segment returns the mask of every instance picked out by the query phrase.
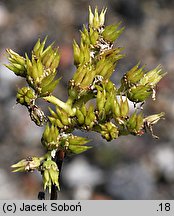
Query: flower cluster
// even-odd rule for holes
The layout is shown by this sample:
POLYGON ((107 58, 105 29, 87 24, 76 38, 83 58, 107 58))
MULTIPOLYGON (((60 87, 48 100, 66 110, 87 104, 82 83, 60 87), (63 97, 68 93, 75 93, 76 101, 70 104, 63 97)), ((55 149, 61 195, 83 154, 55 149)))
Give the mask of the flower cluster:
POLYGON ((44 188, 45 190, 48 186, 49 192, 50 194, 51 192, 51 190, 52 184, 57 186, 59 190, 59 171, 57 165, 54 161, 49 158, 43 163, 41 168, 43 173, 42 175, 43 179, 44 188))
POLYGON ((78 154, 92 148, 86 144, 90 141, 85 138, 73 135, 73 130, 78 129, 85 131, 94 131, 100 133, 102 137, 108 141, 115 139, 122 135, 126 135, 131 134, 137 136, 144 134, 148 129, 154 138, 158 138, 153 133, 152 126, 158 122, 164 115, 164 113, 156 114, 149 116, 145 116, 144 112, 136 107, 134 111, 130 113, 130 102, 143 104, 150 96, 155 100, 155 88, 157 84, 166 73, 158 65, 154 70, 146 71, 139 63, 124 74, 120 81, 120 86, 116 86, 110 79, 119 60, 124 57, 121 47, 114 47, 114 43, 124 30, 120 23, 104 26, 106 9, 104 9, 99 13, 97 7, 93 13, 89 6, 89 23, 88 28, 84 25, 81 34, 81 40, 79 45, 75 40, 73 43, 75 72, 68 86, 68 98, 65 103, 53 95, 53 92, 60 80, 57 76, 57 68, 59 64, 60 56, 57 48, 52 44, 46 47, 46 38, 42 41, 38 40, 31 53, 31 59, 26 53, 24 57, 7 48, 9 62, 6 66, 17 75, 26 79, 28 85, 18 90, 16 98, 17 102, 27 107, 31 118, 38 126, 43 126, 46 124, 41 140, 41 142, 47 152, 43 157, 39 158, 33 157, 29 159, 25 159, 12 166, 16 171, 32 171, 36 169, 42 173, 44 189, 48 188, 51 193, 51 186, 54 185, 59 189, 59 182, 58 180, 60 171, 55 159, 54 152, 62 151, 65 155, 70 154, 78 154), (55 105, 55 108, 48 108, 50 113, 47 117, 42 110, 36 104, 38 97, 55 105))
POLYGON ((121 79, 122 84, 120 88, 120 92, 123 92, 131 101, 136 103, 140 102, 144 102, 150 95, 152 95, 152 99, 155 100, 155 87, 156 85, 166 73, 163 72, 161 67, 160 65, 158 66, 154 69, 145 73, 144 69, 144 65, 143 67, 139 67, 139 63, 131 69, 123 76, 122 81, 121 79))

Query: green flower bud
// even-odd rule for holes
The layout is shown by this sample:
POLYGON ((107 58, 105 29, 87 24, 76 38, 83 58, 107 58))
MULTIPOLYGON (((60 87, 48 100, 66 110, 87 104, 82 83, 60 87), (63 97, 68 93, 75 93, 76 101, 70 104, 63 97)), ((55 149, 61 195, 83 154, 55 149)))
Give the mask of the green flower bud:
POLYGON ((64 148, 70 153, 78 154, 83 152, 91 148, 90 146, 83 146, 90 141, 83 137, 80 137, 72 135, 66 134, 66 136, 63 136, 61 139, 62 143, 62 147, 64 148))
POLYGON ((115 25, 110 25, 105 27, 104 32, 103 30, 102 35, 104 39, 105 40, 112 43, 120 36, 124 29, 125 28, 122 28, 118 30, 118 26, 119 27, 121 23, 119 23, 115 25))
POLYGON ((127 98, 126 98, 124 102, 121 95, 120 97, 120 106, 121 116, 124 118, 128 116, 129 110, 129 106, 127 98))
POLYGON ((59 142, 58 138, 59 132, 57 128, 58 127, 56 127, 53 125, 52 124, 50 128, 48 123, 45 128, 44 132, 42 136, 42 140, 41 138, 42 143, 48 150, 52 150, 57 148, 59 144, 59 142))
POLYGON ((79 154, 85 152, 85 151, 90 149, 93 147, 85 146, 76 146, 70 145, 69 148, 70 152, 75 154, 79 154))
POLYGON ((121 81, 122 81, 122 86, 120 87, 120 91, 123 90, 127 92, 127 95, 130 100, 134 102, 141 102, 145 101, 152 93, 152 98, 155 99, 155 92, 154 88, 156 85, 166 73, 163 73, 161 67, 161 66, 156 67, 155 69, 150 71, 145 74, 144 73, 143 69, 145 67, 139 68, 139 62, 138 64, 125 74, 121 81))
POLYGON ((140 63, 139 63, 136 65, 125 74, 124 79, 126 85, 129 84, 135 84, 139 82, 143 77, 144 75, 144 70, 143 72, 144 66, 140 68, 139 67, 140 63))
POLYGON ((101 56, 106 58, 107 61, 114 63, 120 59, 120 56, 123 57, 124 57, 124 55, 120 55, 121 52, 124 48, 120 47, 116 47, 116 48, 105 50, 105 52, 103 52, 101 56))
MULTIPOLYGON (((54 119, 55 121, 54 125, 55 124, 58 128, 64 128, 64 126, 62 122, 58 119, 54 119)), ((51 122, 51 117, 49 119, 51 122)), ((52 121, 52 123, 53 123, 53 122, 52 121)))
POLYGON ((102 58, 101 59, 97 61, 96 66, 96 75, 99 75, 103 69, 106 63, 105 61, 106 61, 104 57, 102 58))
POLYGON ((54 91, 61 79, 62 78, 59 78, 42 87, 40 91, 40 96, 45 97, 45 96, 49 96, 54 91))
POLYGON ((89 7, 89 24, 92 28, 93 24, 93 22, 94 16, 92 12, 90 5, 89 7))
POLYGON ((58 67, 60 60, 60 56, 57 51, 56 53, 55 51, 54 56, 54 58, 50 66, 51 71, 52 70, 56 70, 57 66, 58 67))
MULTIPOLYGON (((73 87, 75 83, 78 84, 76 80, 78 79, 79 75, 81 75, 81 72, 82 74, 84 70, 82 69, 84 69, 84 65, 79 65, 79 66, 74 74, 72 79, 73 83, 73 87)), ((81 80, 82 80, 85 74, 83 74, 83 76, 81 80)), ((86 73, 86 72, 85 71, 85 73, 86 73)))
POLYGON ((96 115, 94 113, 90 113, 89 116, 91 123, 89 125, 89 129, 92 129, 96 122, 96 115))
POLYGON ((54 79, 56 75, 56 69, 58 66, 60 59, 60 57, 57 49, 53 50, 52 45, 48 46, 44 51, 45 41, 46 43, 46 37, 45 39, 41 44, 39 39, 34 48, 32 55, 32 60, 30 60, 26 53, 26 61, 27 77, 27 81, 31 87, 35 90, 40 97, 50 96, 49 95, 53 92, 60 80, 60 78, 56 80, 54 80, 54 79))
POLYGON ((48 106, 49 111, 52 116, 52 117, 57 118, 58 118, 58 115, 49 107, 48 106))
POLYGON ((62 109, 61 109, 58 107, 56 107, 56 110, 58 118, 60 119, 63 125, 69 125, 70 123, 69 115, 62 109))
POLYGON ((115 119, 116 118, 121 116, 121 108, 119 104, 117 99, 115 97, 115 99, 112 105, 112 111, 114 115, 115 119))
POLYGON ((102 35, 104 38, 105 40, 105 37, 114 33, 116 29, 120 26, 121 23, 120 23, 116 25, 111 24, 113 25, 106 26, 103 32, 102 31, 102 35))
POLYGON ((111 94, 112 90, 113 92, 113 94, 116 90, 115 86, 113 82, 109 80, 106 80, 105 87, 106 91, 111 94))
POLYGON ((86 138, 78 136, 76 136, 72 135, 68 137, 68 138, 69 145, 83 145, 89 142, 91 140, 87 140, 86 138))
POLYGON ((45 54, 42 60, 43 66, 44 64, 46 68, 49 68, 54 58, 54 52, 52 48, 46 55, 45 54))
POLYGON ((79 93, 77 87, 76 89, 76 85, 75 87, 71 86, 69 86, 68 90, 68 94, 71 99, 74 100, 77 98, 78 98, 79 93))
POLYGON ((103 9, 105 8, 103 8, 100 14, 99 18, 100 26, 103 26, 105 21, 105 14, 107 10, 107 8, 103 9))
POLYGON ((111 122, 108 122, 104 124, 105 125, 100 124, 101 130, 101 132, 100 132, 103 138, 104 138, 108 141, 112 141, 110 140, 118 138, 119 132, 117 127, 111 122))
POLYGON ((33 102, 34 100, 35 102, 36 96, 34 92, 31 88, 27 87, 24 87, 20 89, 19 88, 16 96, 16 100, 18 104, 19 102, 21 105, 30 106, 33 102))
POLYGON ((42 56, 45 45, 47 38, 46 36, 42 43, 41 43, 39 38, 35 45, 33 49, 33 54, 38 58, 40 58, 42 56))
POLYGON ((14 66, 13 65, 9 65, 5 64, 6 67, 10 70, 14 72, 17 76, 21 76, 24 77, 24 76, 21 72, 21 70, 20 70, 14 66))
POLYGON ((94 115, 95 117, 94 110, 94 106, 92 105, 90 105, 88 111, 88 115, 91 119, 92 116, 92 119, 94 115))
POLYGON ((32 60, 32 71, 31 75, 32 73, 32 78, 35 83, 37 83, 41 80, 39 79, 40 77, 40 72, 38 70, 37 63, 33 58, 32 60))
POLYGON ((43 63, 43 59, 46 57, 44 56, 48 56, 50 52, 51 54, 53 51, 53 46, 55 42, 54 42, 51 44, 44 50, 43 51, 41 54, 41 59, 43 63))
POLYGON ((136 132, 139 132, 143 127, 143 116, 142 112, 138 114, 136 118, 136 132))
POLYGON ((56 75, 56 69, 58 66, 60 59, 60 57, 57 49, 53 49, 52 47, 53 43, 44 50, 45 43, 47 38, 45 38, 45 39, 41 44, 39 39, 33 50, 32 56, 32 60, 30 60, 26 53, 26 61, 27 77, 27 81, 32 88, 34 88, 38 95, 42 97, 48 96, 53 92, 60 80, 61 79, 54 80, 54 79, 56 75))
POLYGON ((82 125, 83 124, 84 124, 85 119, 83 114, 79 108, 77 108, 76 111, 76 115, 78 123, 82 125))
POLYGON ((111 92, 110 93, 106 93, 106 99, 107 97, 104 107, 106 115, 108 115, 112 109, 112 106, 114 102, 115 95, 111 92))
POLYGON ((74 39, 73 43, 74 57, 74 63, 77 67, 80 63, 79 59, 80 55, 80 49, 78 45, 74 39))
POLYGON ((52 165, 52 169, 50 169, 50 173, 49 171, 50 177, 52 181, 58 188, 60 191, 59 184, 58 180, 59 174, 57 167, 53 166, 52 165))
POLYGON ((56 163, 50 159, 48 159, 43 163, 42 167, 43 175, 42 173, 43 178, 44 188, 45 191, 48 186, 49 192, 50 194, 51 192, 51 187, 53 183, 55 185, 59 188, 57 189, 61 189, 59 187, 58 177, 59 179, 59 171, 56 163))
POLYGON ((25 67, 22 65, 17 63, 13 63, 13 66, 19 70, 20 71, 26 71, 25 67))
POLYGON ((85 104, 83 103, 80 110, 81 110, 82 113, 85 117, 87 114, 87 110, 85 104))
POLYGON ((28 77, 32 77, 32 65, 31 61, 28 56, 29 55, 25 54, 26 58, 26 65, 27 73, 28 77))
POLYGON ((50 121, 53 125, 55 125, 60 129, 66 127, 64 126, 69 126, 71 124, 71 120, 69 114, 67 113, 62 109, 58 107, 56 107, 56 113, 51 109, 49 107, 49 110, 52 116, 48 117, 50 121))
POLYGON ((93 23, 93 27, 97 29, 98 28, 100 27, 99 16, 98 12, 98 8, 96 6, 94 13, 93 23))
POLYGON ((33 49, 33 53, 37 56, 39 56, 37 52, 39 49, 41 45, 40 40, 40 38, 39 38, 35 45, 33 49))
POLYGON ((106 9, 102 9, 101 13, 99 14, 101 15, 99 15, 97 7, 96 7, 93 15, 90 5, 89 8, 89 26, 93 28, 98 29, 104 25, 105 17, 106 9))
POLYGON ((76 85, 82 84, 81 83, 82 81, 85 76, 88 72, 88 70, 87 66, 82 65, 80 66, 79 67, 75 73, 73 77, 74 82, 75 80, 76 85))
POLYGON ((105 131, 101 131, 101 133, 102 137, 108 141, 110 141, 110 139, 111 141, 110 134, 105 131))
POLYGON ((48 68, 49 68, 55 56, 53 49, 52 51, 51 51, 46 55, 45 55, 43 59, 43 63, 47 69, 48 68))
POLYGON ((91 56, 90 55, 90 51, 88 45, 82 45, 81 43, 81 49, 80 47, 81 51, 81 54, 83 54, 80 56, 81 60, 80 58, 80 63, 86 64, 84 63, 89 63, 90 61, 91 56), (81 56, 82 56, 84 57, 81 58, 81 56))
POLYGON ((16 74, 17 76, 26 77, 26 62, 25 58, 24 58, 12 50, 10 49, 6 49, 6 50, 9 55, 8 59, 10 64, 8 65, 5 64, 5 66, 16 74))
POLYGON ((130 117, 127 122, 127 127, 130 133, 131 132, 135 132, 137 123, 137 117, 136 110, 130 117))
POLYGON ((42 64, 40 59, 38 59, 36 65, 37 65, 37 69, 38 77, 41 78, 42 78, 42 77, 44 73, 43 65, 42 64))
POLYGON ((18 64, 24 67, 25 67, 25 62, 26 64, 25 58, 24 58, 17 53, 10 49, 6 49, 6 50, 9 55, 10 62, 18 64))
POLYGON ((98 90, 97 95, 97 101, 95 102, 97 102, 96 106, 97 104, 97 108, 99 112, 99 113, 103 111, 106 100, 106 91, 104 90, 102 91, 98 90))
POLYGON ((52 73, 51 73, 47 76, 45 76, 42 80, 42 82, 40 84, 40 88, 44 88, 45 87, 50 85, 48 84, 52 84, 51 83, 54 79, 56 75, 56 71, 52 71, 52 73))
POLYGON ((140 81, 140 85, 148 85, 152 87, 155 87, 156 85, 162 78, 163 77, 167 74, 163 72, 161 67, 159 64, 156 68, 146 73, 142 79, 140 81))
POLYGON ((50 178, 49 171, 47 170, 45 170, 43 174, 44 190, 46 190, 47 185, 51 184, 48 182, 50 182, 50 178))
POLYGON ((90 29, 90 41, 92 45, 96 45, 99 38, 99 33, 91 28, 90 29))
POLYGON ((142 102, 146 100, 152 93, 152 88, 149 86, 137 85, 139 86, 134 86, 127 91, 127 96, 130 101, 138 103, 138 102, 142 102))
POLYGON ((89 46, 90 44, 90 38, 88 32, 88 31, 85 26, 84 24, 83 28, 84 27, 83 31, 81 31, 81 43, 85 44, 89 46))
POLYGON ((92 123, 91 125, 92 121, 89 116, 89 113, 85 118, 85 124, 89 129, 90 124, 92 127, 92 123))
POLYGON ((100 72, 99 76, 100 75, 102 76, 106 79, 108 79, 113 72, 115 68, 115 65, 112 64, 114 63, 106 61, 106 63, 103 68, 100 72))
POLYGON ((71 152, 74 154, 80 154, 92 148, 91 146, 74 146, 73 145, 69 146, 70 153, 71 152))
POLYGON ((92 70, 88 71, 88 74, 87 72, 84 78, 81 83, 81 87, 84 88, 90 85, 90 83, 91 85, 93 81, 95 76, 95 70, 90 69, 92 70))
POLYGON ((124 55, 120 54, 120 53, 122 49, 123 48, 117 48, 115 49, 109 50, 104 52, 102 55, 103 60, 100 60, 98 64, 96 66, 96 75, 98 74, 102 76, 106 79, 109 79, 112 74, 115 70, 115 67, 118 60, 124 57, 124 55), (97 68, 98 67, 100 68, 97 68))
POLYGON ((36 61, 34 60, 36 59, 32 59, 32 62, 28 57, 26 53, 26 62, 27 76, 27 80, 30 86, 34 88, 36 87, 40 80, 39 77, 39 75, 36 61))

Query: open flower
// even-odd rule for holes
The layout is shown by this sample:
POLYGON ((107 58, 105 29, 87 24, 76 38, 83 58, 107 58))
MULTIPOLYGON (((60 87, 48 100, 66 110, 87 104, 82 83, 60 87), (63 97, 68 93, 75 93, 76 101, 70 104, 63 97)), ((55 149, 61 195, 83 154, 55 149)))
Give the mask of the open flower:
POLYGON ((155 135, 154 136, 153 129, 154 128, 152 128, 154 124, 156 124, 159 120, 164 118, 165 113, 163 112, 161 112, 161 113, 148 116, 147 117, 143 119, 145 132, 147 129, 151 132, 153 138, 158 139, 159 137, 155 135))
POLYGON ((17 163, 12 165, 11 167, 14 168, 13 172, 31 171, 35 171, 34 170, 39 168, 40 165, 43 158, 33 157, 29 157, 27 158, 22 160, 17 163))

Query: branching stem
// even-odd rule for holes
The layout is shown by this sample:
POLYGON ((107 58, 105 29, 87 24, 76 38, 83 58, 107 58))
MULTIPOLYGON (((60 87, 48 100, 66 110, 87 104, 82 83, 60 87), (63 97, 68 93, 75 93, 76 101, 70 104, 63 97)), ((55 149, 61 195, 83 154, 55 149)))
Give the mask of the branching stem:
POLYGON ((46 101, 51 103, 62 108, 64 110, 69 114, 72 116, 73 114, 74 116, 74 111, 69 104, 65 103, 56 97, 52 95, 48 96, 42 98, 45 100, 46 100, 46 101))

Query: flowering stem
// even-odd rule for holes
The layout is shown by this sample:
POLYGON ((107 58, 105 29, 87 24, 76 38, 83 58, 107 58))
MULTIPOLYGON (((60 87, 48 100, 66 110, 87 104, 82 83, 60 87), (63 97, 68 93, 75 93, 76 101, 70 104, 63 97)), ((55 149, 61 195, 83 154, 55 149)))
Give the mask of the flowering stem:
POLYGON ((50 201, 51 200, 57 200, 57 190, 58 190, 56 185, 52 184, 51 189, 50 201))
MULTIPOLYGON (((54 160, 56 163, 58 167, 59 171, 59 177, 57 178, 60 178, 60 175, 62 167, 63 161, 65 157, 65 155, 64 151, 60 150, 59 149, 56 153, 54 160)), ((57 200, 57 193, 58 189, 56 185, 52 184, 51 191, 50 200, 57 200)))

